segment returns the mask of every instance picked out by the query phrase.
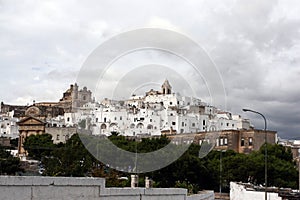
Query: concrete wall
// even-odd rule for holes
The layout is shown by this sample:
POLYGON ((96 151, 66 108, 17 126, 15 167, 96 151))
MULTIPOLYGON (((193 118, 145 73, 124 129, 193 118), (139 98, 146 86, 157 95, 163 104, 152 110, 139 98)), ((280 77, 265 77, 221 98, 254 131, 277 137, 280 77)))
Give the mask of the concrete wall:
POLYGON ((105 200, 175 200, 213 200, 214 198, 213 192, 204 192, 206 193, 191 196, 187 196, 187 190, 178 188, 152 188, 148 189, 144 188, 105 188, 105 179, 101 178, 82 178, 60 177, 36 177, 0 176, 0 200, 8 200, 12 199, 25 200, 56 200, 58 199, 71 200, 75 199, 80 200, 94 200, 98 199, 105 200))
MULTIPOLYGON (((247 190, 244 185, 232 182, 230 182, 230 200, 263 200, 265 197, 265 193, 262 191, 255 191, 247 190)), ((282 198, 278 196, 278 193, 273 193, 267 192, 268 200, 282 200, 282 198)))
POLYGON ((199 194, 188 196, 187 196, 186 200, 213 200, 215 199, 214 192, 212 191, 204 191, 199 194))

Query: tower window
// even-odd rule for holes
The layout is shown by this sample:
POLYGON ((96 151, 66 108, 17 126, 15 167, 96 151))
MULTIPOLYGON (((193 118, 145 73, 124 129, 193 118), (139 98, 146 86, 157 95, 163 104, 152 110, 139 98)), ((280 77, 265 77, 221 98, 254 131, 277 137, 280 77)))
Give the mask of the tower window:
POLYGON ((245 146, 245 141, 243 137, 241 140, 241 146, 245 146))
POLYGON ((252 146, 253 144, 253 138, 251 136, 249 139, 249 146, 252 146))
POLYGON ((226 136, 224 139, 224 145, 227 145, 228 144, 228 140, 226 136))

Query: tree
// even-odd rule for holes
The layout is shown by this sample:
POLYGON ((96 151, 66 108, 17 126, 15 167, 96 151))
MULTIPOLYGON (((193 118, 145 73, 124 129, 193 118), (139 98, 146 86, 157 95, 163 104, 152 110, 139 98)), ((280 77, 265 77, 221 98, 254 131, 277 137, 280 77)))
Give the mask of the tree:
POLYGON ((52 137, 50 134, 41 134, 39 135, 31 135, 25 139, 24 145, 24 149, 28 152, 28 156, 34 158, 32 159, 41 160, 42 156, 48 156, 50 153, 56 146, 57 145, 53 144, 52 137))
POLYGON ((87 150, 83 145, 78 135, 79 134, 74 134, 66 143, 66 144, 60 147, 56 148, 47 156, 44 155, 42 160, 45 170, 43 175, 54 176, 74 176, 78 177, 82 176, 86 176, 90 173, 93 166, 93 161, 96 161, 91 154, 87 150))
MULTIPOLYGON (((255 151, 249 154, 242 154, 229 150, 225 152, 212 151, 205 157, 200 159, 198 155, 200 146, 196 144, 191 144, 188 150, 177 160, 168 166, 156 171, 143 174, 139 177, 147 176, 153 179, 156 187, 186 187, 190 193, 194 193, 201 189, 212 189, 218 192, 220 181, 221 182, 223 191, 229 191, 229 185, 230 181, 251 182, 258 185, 264 183, 264 147, 258 151, 255 151), (220 179, 220 153, 222 153, 222 169, 221 180, 220 179)), ((96 159, 90 154, 82 143, 78 134, 74 134, 65 144, 56 145, 53 149, 49 142, 49 138, 39 138, 38 142, 33 139, 27 140, 29 146, 28 150, 33 156, 37 157, 41 156, 42 163, 45 169, 44 175, 53 176, 85 176, 106 177, 108 186, 128 186, 130 181, 121 181, 118 177, 130 175, 110 168, 96 159), (46 148, 32 148, 38 145, 46 148), (44 150, 48 148, 48 151, 41 152, 36 150, 44 150)), ((273 145, 267 144, 268 156, 268 185, 271 186, 297 188, 297 181, 298 173, 296 169, 295 163, 292 158, 291 150, 280 145, 273 145)), ((142 153, 155 151, 162 148, 170 143, 169 139, 165 137, 157 138, 148 138, 137 141, 113 134, 109 138, 113 144, 127 151, 142 153)), ((114 158, 121 160, 123 158, 114 158)))
POLYGON ((1 146, 0 147, 0 174, 3 175, 15 175, 17 172, 22 171, 20 167, 20 159, 18 158, 13 157, 8 151, 1 146))

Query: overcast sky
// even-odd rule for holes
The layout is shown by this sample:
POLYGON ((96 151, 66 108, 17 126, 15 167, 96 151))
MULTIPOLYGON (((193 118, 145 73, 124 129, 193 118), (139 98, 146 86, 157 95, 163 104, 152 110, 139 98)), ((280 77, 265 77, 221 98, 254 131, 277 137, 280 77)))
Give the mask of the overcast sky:
MULTIPOLYGON (((284 0, 280 1, 272 0, 254 0, 248 1, 226 0, 209 0, 163 1, 155 0, 147 1, 135 0, 127 1, 123 0, 105 1, 26 1, 0 0, 0 53, 1 78, 0 101, 11 104, 30 104, 33 100, 39 101, 58 101, 62 94, 70 85, 76 81, 80 69, 87 58, 101 43, 122 32, 146 27, 162 28, 180 32, 197 42, 206 52, 220 72, 226 92, 227 101, 226 110, 252 120, 253 125, 258 128, 263 128, 263 121, 260 117, 250 113, 242 113, 241 109, 245 107, 264 113, 268 120, 269 129, 278 131, 279 136, 283 138, 300 138, 300 1, 284 0)), ((181 74, 181 69, 187 69, 182 61, 164 53, 145 51, 130 55, 117 61, 115 66, 121 65, 126 69, 130 69, 143 81, 145 77, 139 73, 145 68, 152 69, 159 67, 163 70, 176 92, 187 94, 189 90, 185 84, 178 84, 175 78, 179 76, 187 77, 189 72, 181 74), (160 64, 151 68, 148 63, 160 64), (143 66, 134 70, 129 67, 134 66, 143 66), (170 78, 166 75, 171 68, 170 78)), ((131 80, 132 74, 125 71, 120 71, 115 67, 110 69, 108 75, 116 78, 107 77, 102 80, 104 84, 103 91, 98 91, 105 95, 112 83, 107 80, 131 80)), ((198 93, 195 95, 209 102, 208 93, 201 84, 196 88, 204 88, 202 95, 198 93)), ((159 89, 159 84, 164 80, 163 76, 159 76, 151 82, 159 89)), ((138 85, 131 89, 132 93, 147 87, 138 85)), ((119 87, 116 91, 122 91, 119 87)))

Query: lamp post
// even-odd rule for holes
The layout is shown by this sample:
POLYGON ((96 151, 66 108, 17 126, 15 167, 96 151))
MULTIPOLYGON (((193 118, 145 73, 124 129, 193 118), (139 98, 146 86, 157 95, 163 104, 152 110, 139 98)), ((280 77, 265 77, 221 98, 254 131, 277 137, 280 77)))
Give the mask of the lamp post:
POLYGON ((262 113, 249 109, 241 109, 245 112, 250 112, 260 115, 264 120, 264 127, 265 137, 264 141, 265 139, 265 144, 264 148, 265 152, 265 200, 267 200, 267 160, 268 162, 267 155, 267 130, 266 132, 267 128, 267 122, 265 117, 262 113))

